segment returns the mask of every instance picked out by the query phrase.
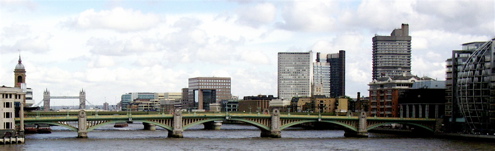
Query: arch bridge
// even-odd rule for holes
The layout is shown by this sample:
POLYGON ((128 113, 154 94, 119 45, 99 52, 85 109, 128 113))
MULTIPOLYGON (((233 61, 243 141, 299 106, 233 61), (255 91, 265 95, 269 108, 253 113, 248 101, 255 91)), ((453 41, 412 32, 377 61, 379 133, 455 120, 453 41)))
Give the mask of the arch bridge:
MULTIPOLYGON (((278 109, 274 109, 271 113, 261 114, 223 113, 182 113, 179 109, 171 114, 137 115, 128 114, 126 115, 99 115, 97 114, 88 116, 84 110, 80 110, 77 116, 64 115, 58 116, 42 117, 44 116, 28 117, 24 118, 24 123, 43 123, 62 126, 78 132, 78 137, 83 138, 87 138, 87 133, 101 126, 114 123, 131 121, 142 122, 145 126, 145 128, 153 130, 157 126, 164 128, 168 131, 168 136, 179 138, 183 137, 183 132, 188 129, 196 125, 204 124, 206 128, 215 128, 215 121, 238 121, 255 126, 261 130, 261 137, 266 137, 281 138, 281 131, 287 128, 298 124, 319 122, 335 124, 345 128, 345 136, 367 137, 370 130, 383 125, 394 123, 398 123, 412 126, 427 132, 434 132, 439 128, 438 119, 416 118, 401 118, 367 117, 365 112, 361 112, 359 116, 333 116, 311 115, 281 115, 278 109)), ((18 124, 20 119, 16 118, 18 124)))

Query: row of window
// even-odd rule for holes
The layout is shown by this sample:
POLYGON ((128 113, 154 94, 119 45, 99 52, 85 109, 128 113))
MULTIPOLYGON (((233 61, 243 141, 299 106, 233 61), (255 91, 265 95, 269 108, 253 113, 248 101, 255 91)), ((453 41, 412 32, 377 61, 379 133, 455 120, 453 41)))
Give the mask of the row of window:
POLYGON ((17 99, 21 99, 22 98, 20 94, 2 94, 2 98, 5 99, 14 99, 12 98, 17 99))

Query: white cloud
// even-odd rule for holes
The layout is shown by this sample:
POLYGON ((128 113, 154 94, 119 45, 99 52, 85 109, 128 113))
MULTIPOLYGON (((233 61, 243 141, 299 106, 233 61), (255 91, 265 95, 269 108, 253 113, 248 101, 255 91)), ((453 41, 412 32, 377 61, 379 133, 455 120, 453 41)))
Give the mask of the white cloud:
POLYGON ((237 22, 242 25, 245 25, 257 28, 262 25, 270 23, 274 21, 276 16, 277 10, 277 8, 271 3, 261 3, 253 6, 247 6, 242 8, 237 11, 238 17, 238 18, 237 22))
POLYGON ((17 40, 14 44, 10 46, 6 45, 0 46, 0 47, 3 51, 7 51, 14 52, 18 50, 23 50, 21 51, 26 52, 43 53, 50 50, 50 45, 49 47, 48 42, 51 38, 51 35, 46 34, 34 37, 28 37, 17 40))
POLYGON ((337 21, 334 16, 335 16, 339 7, 338 3, 335 1, 327 1, 324 0, 320 1, 294 1, 288 4, 282 8, 282 21, 278 23, 279 27, 284 29, 298 31, 329 31, 337 26, 337 21))
POLYGON ((105 29, 118 31, 122 32, 135 31, 146 30, 151 28, 162 21, 162 17, 158 15, 149 13, 145 14, 138 10, 126 9, 120 7, 116 7, 111 10, 105 10, 97 12, 93 9, 89 9, 79 14, 77 17, 69 19, 66 23, 70 27, 82 29, 105 29))

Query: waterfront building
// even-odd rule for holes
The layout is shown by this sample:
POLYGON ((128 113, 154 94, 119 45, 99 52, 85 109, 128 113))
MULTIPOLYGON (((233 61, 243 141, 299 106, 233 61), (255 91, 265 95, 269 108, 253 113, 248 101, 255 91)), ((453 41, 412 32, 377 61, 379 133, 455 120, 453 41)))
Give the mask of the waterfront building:
POLYGON ((196 77, 194 78, 189 78, 188 83, 189 83, 188 92, 188 102, 194 102, 196 108, 200 110, 204 110, 208 111, 210 109, 209 106, 212 103, 220 103, 221 100, 228 100, 232 98, 231 91, 231 77, 196 77))
POLYGON ((0 88, 0 129, 16 129, 15 118, 16 116, 20 117, 18 116, 20 115, 16 115, 15 107, 14 103, 18 103, 21 104, 21 109, 19 114, 23 114, 23 106, 25 99, 25 95, 26 93, 22 91, 22 89, 15 87, 9 87, 3 86, 1 87, 0 88))
POLYGON ((269 110, 272 111, 274 109, 279 109, 280 112, 288 112, 288 108, 291 107, 291 100, 278 99, 274 99, 270 101, 269 102, 269 110))
POLYGON ((122 107, 122 111, 160 111, 165 109, 166 104, 181 104, 180 101, 182 96, 180 92, 166 92, 162 93, 154 92, 130 92, 132 93, 123 94, 121 97, 121 101, 120 103, 122 107))
POLYGON ((409 28, 408 24, 402 24, 401 29, 394 29, 390 35, 391 36, 385 36, 375 35, 372 39, 373 44, 372 49, 372 81, 380 77, 385 76, 391 77, 396 76, 400 76, 406 73, 411 73, 411 36, 409 36, 409 28))
POLYGON ((445 81, 421 81, 417 82, 414 82, 411 88, 404 90, 404 92, 399 94, 398 103, 399 101, 399 116, 406 118, 438 118, 442 117, 445 112, 445 103, 446 101, 445 96, 445 92, 446 88, 445 85, 445 81))
MULTIPOLYGON (((462 116, 464 117, 466 126, 466 131, 473 133, 486 133, 490 131, 495 131, 495 54, 495 37, 490 41, 488 41, 481 45, 475 45, 475 49, 464 62, 461 68, 452 71, 452 76, 456 78, 452 79, 453 90, 452 101, 456 103, 462 116)), ((453 63, 453 69, 459 64, 453 63)), ((469 49, 469 45, 466 45, 465 49, 469 49)), ((452 60, 456 60, 454 55, 452 60)))
POLYGON ((343 97, 335 98, 328 97, 321 95, 316 95, 312 97, 296 97, 291 100, 291 107, 294 113, 295 112, 308 112, 321 113, 332 113, 339 114, 346 113, 348 109, 348 99, 343 97))
POLYGON ((255 111, 261 112, 266 109, 269 109, 269 102, 272 100, 277 99, 279 98, 272 96, 274 95, 259 95, 257 96, 246 96, 241 100, 239 101, 238 110, 242 112, 257 112, 255 111))
POLYGON ((369 96, 370 94, 369 103, 369 109, 368 111, 371 116, 384 117, 399 117, 399 95, 403 93, 406 90, 412 87, 414 82, 429 81, 435 80, 428 77, 418 77, 405 73, 401 76, 396 76, 390 77, 386 76, 375 79, 369 83, 369 96))
POLYGON ((168 111, 170 112, 177 108, 182 108, 182 92, 167 92, 165 93, 157 93, 158 97, 156 100, 160 102, 159 103, 161 107, 159 110, 168 111))
POLYGON ((293 97, 311 96, 311 87, 313 75, 311 74, 313 73, 311 61, 312 59, 312 51, 308 52, 278 52, 278 79, 277 77, 278 84, 278 97, 282 99, 286 99, 291 100, 292 96, 293 97))
POLYGON ((221 111, 224 112, 237 112, 238 110, 239 102, 240 101, 236 99, 233 99, 229 100, 222 100, 221 103, 221 111))
POLYGON ((445 116, 444 120, 452 122, 445 122, 446 126, 449 131, 462 131, 462 126, 458 124, 453 124, 457 121, 463 121, 462 116, 460 112, 459 106, 457 104, 457 93, 453 93, 457 90, 458 72, 463 68, 466 62, 473 52, 487 42, 470 42, 462 44, 462 50, 452 50, 452 57, 446 60, 446 93, 445 116))

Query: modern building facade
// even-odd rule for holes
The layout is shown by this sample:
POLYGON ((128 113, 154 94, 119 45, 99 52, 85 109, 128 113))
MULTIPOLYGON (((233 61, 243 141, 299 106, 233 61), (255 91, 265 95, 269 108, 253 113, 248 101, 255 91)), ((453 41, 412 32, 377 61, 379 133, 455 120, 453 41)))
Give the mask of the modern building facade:
POLYGON ((290 100, 292 97, 309 96, 311 95, 311 87, 313 75, 312 76, 313 71, 311 61, 312 63, 312 51, 307 52, 278 52, 278 97, 281 99, 286 99, 290 100))
POLYGON ((194 78, 189 78, 188 97, 188 102, 194 102, 196 108, 200 110, 210 110, 209 105, 212 103, 220 103, 221 100, 228 100, 232 98, 231 91, 231 77, 196 77, 194 78))
POLYGON ((472 133, 478 133, 476 132, 486 133, 483 131, 495 131, 495 45, 493 44, 495 41, 495 37, 492 40, 485 43, 477 48, 469 57, 457 73, 452 75, 456 77, 455 88, 453 92, 454 96, 453 100, 457 103, 461 114, 464 116, 468 130, 472 133))
POLYGON ((400 117, 399 110, 399 96, 407 90, 412 87, 414 82, 429 81, 433 81, 433 79, 426 77, 419 77, 411 75, 401 75, 403 76, 386 77, 386 76, 375 79, 369 83, 369 109, 368 111, 370 116, 385 117, 400 117))
POLYGON ((322 54, 317 52, 315 61, 313 64, 313 95, 325 95, 326 97, 330 97, 337 98, 335 97, 345 96, 345 51, 340 49, 339 53, 327 54, 322 54), (321 87, 321 93, 316 89, 321 87))
POLYGON ((404 73, 411 73, 411 36, 409 36, 409 24, 402 24, 401 29, 394 29, 390 35, 391 36, 381 36, 377 35, 372 38, 373 45, 372 56, 372 80, 376 79, 383 76, 387 76, 391 77, 396 76, 400 76, 404 73))
MULTIPOLYGON (((454 122, 463 117, 461 113, 457 104, 457 93, 454 93, 457 89, 458 73, 464 66, 468 59, 475 50, 482 46, 485 42, 470 42, 468 43, 464 43, 461 50, 453 50, 451 58, 447 59, 446 64, 446 96, 445 113, 445 117, 446 121, 454 121, 454 122)), ((453 122, 446 122, 446 126, 449 131, 461 131, 462 126, 458 124, 453 124, 453 122)))
POLYGON ((180 92, 166 92, 162 93, 152 92, 130 92, 132 93, 123 94, 121 97, 121 101, 120 103, 122 107, 122 111, 160 111, 165 110, 165 104, 174 104, 172 107, 176 104, 181 104, 180 102, 182 99, 182 93, 180 92))
POLYGON ((317 52, 316 56, 316 60, 313 64, 313 90, 312 90, 314 95, 323 95, 325 96, 330 97, 331 93, 331 81, 330 83, 331 78, 330 76, 331 72, 330 68, 331 68, 330 64, 327 60, 327 58, 328 54, 322 54, 318 52, 317 52))

